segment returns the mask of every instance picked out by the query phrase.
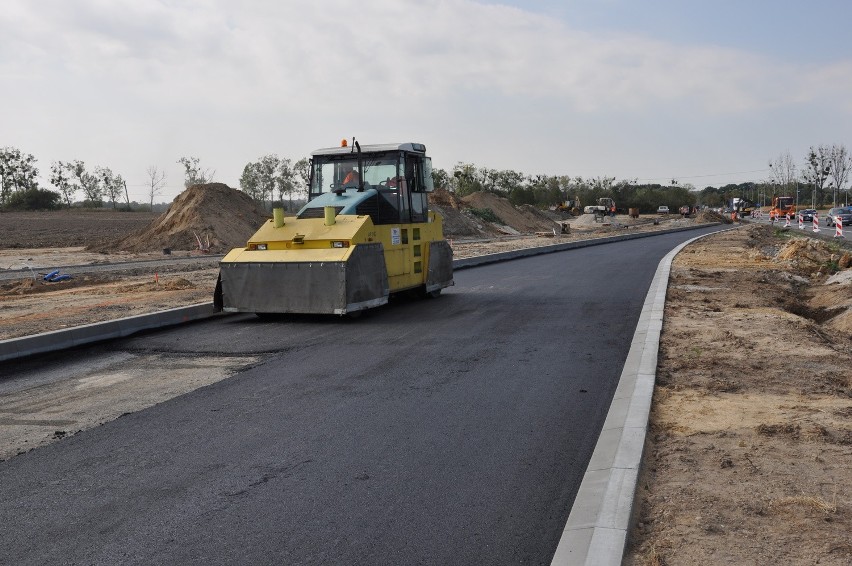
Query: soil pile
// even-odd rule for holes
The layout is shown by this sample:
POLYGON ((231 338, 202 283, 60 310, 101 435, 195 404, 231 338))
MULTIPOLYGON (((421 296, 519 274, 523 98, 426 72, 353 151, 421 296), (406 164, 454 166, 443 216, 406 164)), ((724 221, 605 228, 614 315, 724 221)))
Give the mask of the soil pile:
POLYGON ((560 225, 552 220, 547 215, 531 206, 516 208, 508 199, 486 192, 477 192, 463 198, 462 203, 468 207, 482 211, 489 208, 502 224, 519 233, 531 234, 537 232, 551 232, 555 230, 560 231, 560 225))
POLYGON ((158 218, 147 228, 130 235, 116 243, 102 243, 88 247, 89 250, 105 252, 117 251, 142 252, 168 248, 178 250, 202 250, 214 253, 224 253, 235 247, 242 246, 270 216, 246 194, 221 183, 192 185, 176 197, 167 211, 158 218))
POLYGON ((717 212, 708 209, 700 212, 695 218, 697 223, 704 223, 717 222, 729 224, 733 222, 731 219, 717 212))
POLYGON ((431 193, 429 193, 429 205, 437 205, 444 208, 452 208, 459 211, 462 207, 461 200, 453 193, 445 189, 436 189, 431 193))
POLYGON ((846 258, 838 257, 834 250, 827 243, 811 238, 796 238, 783 246, 776 257, 780 260, 788 261, 795 267, 810 274, 824 272, 831 268, 832 261, 839 264, 842 259, 844 264, 849 265, 848 253, 846 258))
POLYGON ((596 219, 595 214, 587 214, 585 213, 578 216, 572 223, 572 225, 581 226, 599 226, 604 222, 608 223, 612 223, 612 217, 606 216, 601 220, 596 219))
POLYGON ((429 208, 440 214, 443 218, 443 231, 446 238, 471 237, 480 237, 491 234, 482 225, 467 215, 462 210, 463 203, 452 193, 444 189, 437 189, 429 195, 429 208))

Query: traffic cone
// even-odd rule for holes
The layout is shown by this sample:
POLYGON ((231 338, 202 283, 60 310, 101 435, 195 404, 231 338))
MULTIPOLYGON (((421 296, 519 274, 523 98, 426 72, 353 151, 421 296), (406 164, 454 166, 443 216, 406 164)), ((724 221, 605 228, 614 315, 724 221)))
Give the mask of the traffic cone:
POLYGON ((813 224, 812 222, 813 227, 812 231, 815 232, 819 232, 820 230, 819 226, 818 213, 815 212, 813 215, 813 224))

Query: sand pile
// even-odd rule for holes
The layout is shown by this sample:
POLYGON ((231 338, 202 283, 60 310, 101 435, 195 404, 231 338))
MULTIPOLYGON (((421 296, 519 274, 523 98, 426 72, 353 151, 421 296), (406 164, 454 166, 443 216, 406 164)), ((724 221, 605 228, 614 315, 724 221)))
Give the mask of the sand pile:
POLYGON ((517 208, 507 199, 488 192, 477 192, 463 198, 462 203, 468 207, 482 210, 489 209, 501 220, 503 224, 520 233, 530 234, 542 231, 552 232, 555 228, 559 232, 560 226, 546 215, 533 207, 529 206, 517 208))
POLYGON ((462 212, 462 204, 455 194, 443 189, 437 189, 429 195, 429 208, 440 214, 443 218, 443 231, 446 238, 471 237, 479 237, 488 234, 482 225, 462 212))
POLYGON ((606 215, 600 222, 596 219, 595 215, 590 213, 588 214, 584 213, 579 215, 572 223, 572 225, 579 226, 600 226, 603 222, 612 223, 612 218, 606 215))
POLYGON ((829 320, 823 322, 823 326, 830 331, 841 331, 852 334, 852 270, 846 269, 836 273, 830 277, 821 285, 814 289, 813 297, 807 302, 810 307, 816 309, 823 309, 834 314, 829 320))
POLYGON ((453 193, 445 189, 436 189, 428 195, 430 205, 437 205, 443 208, 452 208, 458 210, 462 208, 461 200, 453 193))
POLYGON ((784 261, 788 261, 794 266, 809 273, 815 273, 824 270, 832 260, 837 261, 837 258, 829 245, 819 240, 808 238, 797 238, 787 243, 781 248, 776 257, 780 260, 784 261))
POLYGON ((221 183, 193 185, 178 195, 166 211, 147 228, 129 235, 117 243, 102 243, 90 246, 88 250, 101 252, 122 251, 136 252, 155 251, 167 248, 175 250, 199 250, 199 238, 203 247, 213 253, 224 253, 235 247, 243 246, 252 234, 271 216, 246 194, 221 183))
POLYGON ((729 224, 733 221, 728 217, 721 214, 717 212, 707 209, 708 210, 703 210, 695 217, 696 223, 704 223, 719 222, 729 224))

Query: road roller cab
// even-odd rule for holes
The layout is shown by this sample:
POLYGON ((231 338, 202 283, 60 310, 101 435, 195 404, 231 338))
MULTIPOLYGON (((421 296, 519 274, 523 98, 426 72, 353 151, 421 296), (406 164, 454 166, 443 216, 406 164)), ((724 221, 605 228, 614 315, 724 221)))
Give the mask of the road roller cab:
POLYGON ((442 216, 428 209, 428 193, 433 190, 430 158, 426 156, 424 144, 412 143, 361 146, 356 141, 350 146, 344 142, 340 147, 316 150, 312 155, 309 201, 294 217, 284 217, 280 208, 251 238, 245 247, 232 250, 220 261, 220 274, 214 299, 216 308, 231 312, 280 313, 351 314, 387 303, 391 294, 406 291, 435 296, 452 283, 452 251, 443 236, 442 216))

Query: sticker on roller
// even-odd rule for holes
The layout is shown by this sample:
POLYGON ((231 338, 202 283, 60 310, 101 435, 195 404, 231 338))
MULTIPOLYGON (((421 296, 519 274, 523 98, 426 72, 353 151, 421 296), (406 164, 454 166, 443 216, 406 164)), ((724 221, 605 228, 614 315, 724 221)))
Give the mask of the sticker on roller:
POLYGON ((395 227, 391 229, 391 245, 399 245, 401 242, 401 231, 399 227, 395 227))

